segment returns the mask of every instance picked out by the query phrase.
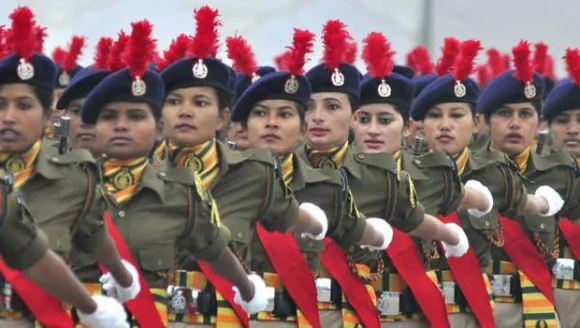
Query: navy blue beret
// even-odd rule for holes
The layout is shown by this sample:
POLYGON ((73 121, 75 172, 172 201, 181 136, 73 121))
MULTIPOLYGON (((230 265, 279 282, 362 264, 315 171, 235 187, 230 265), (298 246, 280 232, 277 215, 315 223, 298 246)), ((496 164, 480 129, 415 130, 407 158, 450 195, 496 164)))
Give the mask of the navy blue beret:
POLYGON ((28 62, 19 68, 20 64, 20 58, 17 54, 12 54, 0 60, 0 84, 25 83, 44 89, 50 92, 54 91, 54 82, 56 74, 56 70, 53 61, 49 58, 40 54, 34 54, 28 61, 28 62))
POLYGON ((550 121, 559 114, 568 110, 575 109, 580 109, 580 87, 576 84, 572 78, 567 78, 556 84, 556 85, 547 98, 543 106, 542 112, 544 119, 550 121))
POLYGON ((229 66, 214 58, 204 58, 201 62, 196 58, 191 57, 189 58, 184 58, 174 62, 161 71, 161 76, 165 85, 165 89, 168 93, 177 89, 202 86, 211 87, 223 92, 230 97, 233 78, 232 75, 233 70, 229 66))
POLYGON ((468 103, 474 105, 477 101, 480 89, 477 83, 472 78, 467 78, 461 81, 463 88, 456 84, 456 80, 453 74, 449 73, 438 78, 434 81, 426 86, 413 103, 411 110, 411 115, 414 121, 419 121, 423 120, 428 110, 432 107, 438 104, 452 102, 468 103))
POLYGON ((434 81, 438 78, 438 74, 433 73, 432 74, 420 75, 413 78, 413 83, 415 87, 415 97, 417 97, 422 91, 425 87, 434 81))
POLYGON ((343 63, 339 65, 338 69, 342 75, 343 78, 333 79, 334 70, 329 70, 325 63, 315 66, 306 73, 306 77, 309 81, 312 89, 312 93, 333 92, 343 93, 353 97, 356 101, 360 101, 360 82, 362 75, 355 66, 343 63))
POLYGON ((486 86, 485 90, 481 94, 477 106, 477 113, 486 115, 490 115, 496 110, 504 104, 508 104, 530 102, 536 102, 540 105, 545 87, 544 77, 534 72, 532 84, 534 88, 529 88, 530 93, 526 97, 525 90, 526 84, 520 80, 516 79, 514 75, 515 70, 512 69, 503 73, 490 81, 486 86), (531 91, 535 88, 535 92, 531 91))
POLYGON ((411 67, 407 66, 399 65, 395 65, 393 69, 393 72, 403 76, 409 79, 413 79, 415 72, 411 67))
POLYGON ((381 87, 382 81, 379 79, 374 77, 368 76, 363 79, 361 83, 361 93, 360 106, 368 104, 381 103, 388 103, 396 106, 405 120, 406 122, 409 116, 408 113, 414 98, 415 94, 414 86, 411 80, 403 76, 396 73, 392 73, 385 78, 384 80, 388 87, 388 91, 383 87, 381 87))
POLYGON ((165 90, 163 81, 157 72, 149 69, 141 79, 145 86, 143 94, 139 95, 134 93, 134 82, 129 70, 126 68, 110 74, 106 77, 95 87, 89 93, 81 110, 81 118, 84 123, 94 125, 97 121, 100 112, 105 105, 109 103, 118 101, 139 102, 149 103, 152 107, 154 116, 158 119, 161 115, 161 111, 165 95, 165 90))
POLYGON ((84 68, 82 66, 76 65, 71 71, 67 72, 64 71, 59 63, 55 63, 56 73, 55 84, 55 88, 58 89, 66 88, 72 80, 75 75, 81 70, 84 68))
POLYGON ((79 71, 75 74, 59 99, 57 103, 57 109, 66 109, 73 100, 86 98, 90 91, 100 83, 110 72, 104 69, 97 69, 90 66, 79 71))
POLYGON ((299 75, 294 77, 288 72, 273 72, 262 77, 255 82, 251 84, 235 103, 231 116, 231 122, 241 122, 246 121, 253 106, 259 101, 275 99, 281 99, 294 101, 306 109, 310 100, 311 92, 311 87, 309 81, 303 76, 299 75))
MULTIPOLYGON (((234 101, 238 99, 242 94, 252 83, 252 77, 244 73, 237 73, 235 80, 235 84, 234 101)), ((260 66, 257 71, 256 74, 258 78, 262 77, 268 74, 276 72, 276 68, 269 66, 260 66)))

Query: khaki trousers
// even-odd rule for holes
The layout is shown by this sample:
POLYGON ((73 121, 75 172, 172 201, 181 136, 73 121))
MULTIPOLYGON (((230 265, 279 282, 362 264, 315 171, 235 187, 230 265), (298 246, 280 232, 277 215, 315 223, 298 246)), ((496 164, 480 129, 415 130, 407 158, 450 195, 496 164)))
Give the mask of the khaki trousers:
POLYGON ((478 323, 473 314, 459 313, 455 314, 449 314, 448 317, 450 324, 451 328, 478 328, 480 327, 478 323))
POLYGON ((556 306, 561 327, 580 327, 580 290, 571 290, 555 289, 554 294, 556 306))
POLYGON ((0 328, 32 328, 34 327, 34 323, 27 319, 24 318, 20 319, 16 319, 12 320, 4 319, 0 319, 0 328))
POLYGON ((522 305, 515 303, 504 303, 496 302, 495 305, 494 315, 496 327, 501 328, 522 328, 523 324, 522 315, 523 317, 522 309, 522 305))

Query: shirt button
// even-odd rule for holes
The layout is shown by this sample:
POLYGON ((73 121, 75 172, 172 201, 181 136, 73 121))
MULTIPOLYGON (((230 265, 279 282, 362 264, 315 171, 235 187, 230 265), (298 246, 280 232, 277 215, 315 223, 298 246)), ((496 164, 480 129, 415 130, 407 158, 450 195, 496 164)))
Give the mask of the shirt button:
POLYGON ((164 172, 160 172, 159 175, 161 177, 165 177, 166 175, 166 173, 164 172))
POLYGON ((490 222, 489 221, 485 221, 484 224, 487 228, 488 227, 490 226, 490 222))
POLYGON ((363 154, 359 154, 358 153, 357 158, 361 160, 364 159, 365 156, 363 154))
POLYGON ((238 231, 237 236, 240 240, 243 236, 244 235, 240 232, 239 233, 238 231))
POLYGON ((545 225, 546 224, 542 223, 539 225, 540 229, 544 230, 545 229, 545 225))
POLYGON ((51 161, 55 162, 59 162, 59 158, 55 157, 53 157, 52 156, 51 161))
POLYGON ((122 210, 118 212, 118 215, 121 217, 125 217, 125 212, 122 210))

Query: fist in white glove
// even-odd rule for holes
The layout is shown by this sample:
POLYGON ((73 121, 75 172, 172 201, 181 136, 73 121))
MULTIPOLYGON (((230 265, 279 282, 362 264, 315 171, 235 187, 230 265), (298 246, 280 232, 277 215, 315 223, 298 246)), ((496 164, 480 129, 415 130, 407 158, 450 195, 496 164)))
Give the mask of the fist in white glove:
POLYGON ((97 310, 91 314, 87 314, 77 311, 80 323, 81 323, 90 328, 130 328, 126 312, 122 305, 113 298, 96 295, 92 297, 97 305, 97 310))
POLYGON ((318 235, 314 235, 310 233, 302 233, 301 237, 303 238, 308 237, 315 240, 322 240, 326 235, 328 228, 328 222, 327 217, 325 213, 321 208, 314 204, 310 203, 301 203, 299 208, 307 213, 311 218, 319 223, 322 227, 322 231, 318 235))
POLYGON ((489 189, 480 182, 476 180, 470 180, 465 183, 465 187, 472 189, 480 193, 486 198, 489 205, 485 211, 482 211, 476 208, 471 208, 467 210, 470 215, 474 217, 479 218, 489 213, 493 208, 493 197, 489 189))
POLYGON ((359 247, 364 248, 368 249, 372 251, 382 250, 386 250, 392 241, 393 237, 393 230, 389 223, 384 220, 380 218, 368 218, 366 221, 368 225, 370 225, 379 233, 383 236, 383 244, 379 247, 371 245, 362 245, 359 247))
POLYGON ((564 201, 560 195, 552 188, 548 186, 541 186, 535 191, 535 196, 543 198, 547 202, 548 206, 548 211, 545 213, 540 213, 540 215, 545 217, 552 216, 559 212, 564 205, 564 201))
POLYGON ((243 300, 238 288, 234 286, 233 288, 232 288, 235 294, 234 297, 234 302, 242 307, 243 310, 250 314, 254 314, 261 311, 265 310, 267 306, 268 302, 267 292, 265 283, 261 277, 255 274, 252 274, 247 277, 254 286, 254 294, 252 299, 248 302, 243 300))
POLYGON ((133 265, 123 259, 122 262, 123 264, 132 277, 132 284, 128 287, 122 287, 114 278, 111 273, 107 273, 101 276, 99 280, 103 284, 103 289, 107 295, 112 297, 122 303, 131 300, 136 297, 140 290, 139 276, 137 270, 133 265))
POLYGON ((442 242, 443 247, 445 251, 445 258, 454 257, 460 257, 467 253, 469 246, 469 242, 467 237, 464 231, 461 227, 454 223, 445 224, 448 228, 452 230, 458 235, 459 243, 456 245, 452 245, 442 242))

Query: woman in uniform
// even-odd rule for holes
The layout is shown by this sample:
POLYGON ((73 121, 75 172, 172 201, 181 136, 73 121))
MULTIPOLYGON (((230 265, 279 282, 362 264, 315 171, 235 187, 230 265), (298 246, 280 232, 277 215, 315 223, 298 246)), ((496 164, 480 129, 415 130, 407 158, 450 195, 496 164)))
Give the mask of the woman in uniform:
MULTIPOLYGON (((218 42, 214 34, 208 36, 204 31, 213 31, 217 26, 218 11, 204 6, 196 11, 197 31, 192 43, 193 57, 179 59, 168 66, 161 72, 167 94, 162 113, 168 148, 165 164, 169 167, 185 167, 201 175, 203 185, 210 191, 220 208, 222 221, 231 233, 231 248, 249 268, 252 257, 250 246, 258 228, 265 239, 270 231, 304 233, 314 239, 322 240, 327 229, 326 216, 321 209, 311 203, 304 203, 299 206, 290 189, 284 185, 277 157, 265 150, 251 150, 244 152, 236 152, 215 139, 215 133, 228 120, 231 95, 230 80, 230 69, 220 61, 214 58, 212 45, 218 42), (204 40, 214 40, 211 44, 204 40)), ((206 271, 191 260, 181 266, 191 278, 179 282, 180 286, 208 291, 203 301, 211 304, 198 307, 191 315, 176 315, 178 321, 208 325, 214 323, 219 326, 223 322, 240 322, 241 318, 229 308, 231 302, 219 302, 225 294, 206 271), (211 305, 216 298, 218 307, 211 305)))
MULTIPOLYGON (((147 64, 154 48, 154 42, 151 38, 152 26, 146 21, 133 23, 133 30, 126 51, 126 68, 110 74, 89 93, 81 110, 81 121, 95 126, 97 137, 98 149, 102 149, 105 157, 100 163, 102 172, 105 198, 112 220, 112 226, 116 228, 139 265, 150 290, 157 298, 157 311, 163 325, 167 326, 166 291, 180 265, 177 250, 186 251, 188 256, 206 262, 213 271, 230 281, 236 290, 234 300, 248 312, 253 313, 263 309, 266 304, 264 281, 256 275, 247 276, 234 255, 226 246, 228 234, 222 227, 217 207, 198 180, 198 176, 179 168, 159 172, 148 162, 147 157, 154 145, 156 134, 160 132, 161 109, 165 95, 163 82, 158 73, 149 69, 147 64)), ((99 270, 94 263, 79 261, 76 265, 76 273, 93 291, 98 292, 99 270)), ((106 275, 100 281, 104 283, 104 287, 117 285, 116 279, 106 275)), ((125 301, 123 294, 118 293, 120 300, 125 301)), ((135 312, 137 322, 141 320, 135 312)))
MULTIPOLYGON (((501 153, 485 149, 475 154, 468 146, 477 127, 473 108, 479 95, 479 87, 469 76, 473 69, 473 63, 480 49, 480 42, 475 40, 463 41, 451 73, 443 75, 426 87, 415 101, 412 107, 413 119, 423 121, 427 141, 434 150, 447 152, 453 157, 462 181, 468 185, 471 179, 479 181, 490 189, 495 209, 505 217, 516 218, 522 215, 551 215, 560 209, 552 208, 549 200, 553 197, 559 197, 555 191, 547 186, 538 190, 535 195, 528 196, 521 179, 510 165, 510 161, 501 153)), ((459 219, 465 229, 471 245, 479 262, 481 270, 474 273, 470 286, 474 285, 478 274, 480 279, 487 266, 492 264, 491 253, 493 247, 502 247, 504 242, 502 227, 494 213, 485 217, 471 211, 458 211, 459 219)), ((470 327, 485 326, 494 323, 490 307, 487 315, 475 306, 477 298, 465 292, 462 298, 445 296, 452 327, 470 327)), ((454 276, 470 274, 470 271, 457 271, 445 261, 436 261, 431 264, 439 270, 444 283, 453 283, 455 288, 460 290, 464 288, 459 280, 455 280, 454 276)), ((487 302, 487 293, 484 288, 481 292, 483 300, 487 302)), ((489 289, 488 275, 483 275, 485 286, 489 289)))
MULTIPOLYGON (((365 218, 358 214, 348 186, 337 171, 331 169, 323 172, 311 168, 294 153, 305 128, 304 117, 310 98, 310 85, 302 74, 302 66, 305 61, 300 45, 295 42, 303 35, 314 37, 310 32, 297 30, 294 35, 295 39, 289 71, 272 73, 258 79, 238 98, 231 116, 232 122, 239 122, 248 133, 249 147, 271 150, 281 158, 281 172, 287 186, 292 189, 298 201, 310 201, 319 206, 327 213, 329 228, 327 234, 342 248, 347 250, 357 244, 365 245, 373 249, 385 249, 390 242, 392 231, 384 219, 369 218, 365 223, 365 218)), ((337 304, 333 304, 330 293, 332 273, 331 269, 325 272, 325 276, 317 276, 316 282, 322 327, 333 327, 341 324, 342 320, 339 311, 324 311, 336 309, 337 304)), ((324 246, 322 242, 314 242, 295 236, 296 241, 300 249, 299 261, 302 256, 307 259, 309 272, 321 272, 320 255, 324 246)), ((269 258, 263 244, 256 240, 252 249, 253 256, 252 269, 267 276, 276 277, 276 263, 269 258)), ((297 323, 275 324, 274 321, 288 322, 295 319, 292 312, 288 317, 276 312, 274 316, 264 313, 256 317, 257 321, 251 326, 281 326, 296 327, 297 323)), ((240 37, 227 39, 230 58, 233 50, 243 48, 242 53, 248 54, 252 51, 240 37)), ((244 70, 246 77, 255 74, 255 65, 245 65, 244 70)), ((269 285, 278 288, 285 288, 285 281, 269 285)), ((251 63, 252 59, 239 61, 243 63, 251 63)), ((294 291, 289 288, 290 298, 294 291)), ((232 56, 237 59, 243 56, 232 56)), ((299 326, 301 318, 297 318, 299 326)), ((326 267, 327 261, 321 266, 326 267)))
MULTIPOLYGON (((490 81, 481 95, 477 104, 477 112, 484 116, 485 123, 489 126, 491 135, 490 148, 506 153, 514 161, 520 174, 524 177, 523 181, 528 193, 541 193, 546 185, 556 190, 562 197, 548 196, 549 211, 543 215, 526 215, 517 217, 516 236, 528 240, 532 243, 519 243, 519 247, 526 247, 527 261, 517 262, 506 252, 494 252, 493 274, 510 277, 513 290, 495 297, 496 305, 495 314, 497 322, 504 327, 540 326, 547 327, 556 327, 557 321, 553 303, 553 294, 548 277, 549 271, 559 256, 559 241, 562 237, 557 230, 558 216, 554 216, 559 205, 562 209, 560 215, 573 210, 576 201, 572 201, 575 194, 574 182, 576 175, 576 162, 563 151, 553 151, 545 156, 540 156, 535 149, 534 142, 538 128, 544 82, 541 76, 533 72, 530 57, 530 44, 522 40, 512 51, 516 69, 507 71, 490 81), (528 272, 529 260, 535 258, 547 261, 548 268, 543 263, 535 264, 532 271, 544 273, 545 279, 536 279, 528 272)), ((507 252, 507 244, 510 240, 506 237, 504 248, 507 252)), ((506 235, 508 226, 504 224, 504 232, 506 235)))
MULTIPOLYGON (((574 156, 580 156, 580 90, 578 86, 580 82, 580 49, 567 49, 565 57, 566 67, 570 77, 558 83, 547 98, 542 109, 543 118, 547 121, 552 135, 553 147, 567 152, 574 156)), ((561 215, 559 227, 561 234, 560 243, 556 260, 574 270, 569 269, 565 275, 562 271, 556 271, 555 288, 554 295, 560 322, 562 327, 573 327, 580 326, 580 316, 575 305, 580 304, 580 272, 577 268, 579 267, 580 250, 577 243, 574 243, 574 239, 578 240, 578 221, 580 213, 566 213, 561 215), (577 223, 570 225, 570 221, 577 223)), ((576 184, 578 189, 578 178, 576 184)))
MULTIPOLYGON (((0 150, 0 168, 13 175, 15 188, 20 189, 23 205, 34 221, 47 235, 50 248, 68 261, 72 245, 90 255, 99 263, 108 268, 123 288, 130 290, 131 297, 139 291, 139 283, 121 261, 113 243, 107 233, 102 220, 102 208, 94 204, 98 174, 91 155, 84 151, 74 151, 60 155, 52 145, 42 142, 43 128, 49 118, 52 101, 55 72, 53 61, 41 54, 33 53, 35 17, 28 7, 20 7, 11 14, 12 23, 11 36, 12 44, 8 45, 13 51, 0 60, 0 150)), ((25 297, 29 303, 29 295, 19 295, 12 293, 11 278, 5 275, 3 283, 4 302, 10 302, 9 310, 2 313, 4 319, 18 319, 32 325, 33 314, 19 298, 25 297)))

